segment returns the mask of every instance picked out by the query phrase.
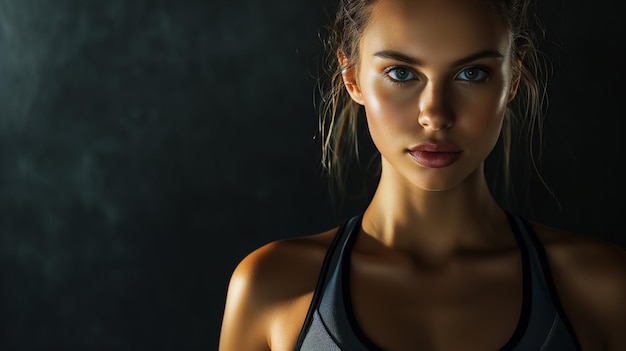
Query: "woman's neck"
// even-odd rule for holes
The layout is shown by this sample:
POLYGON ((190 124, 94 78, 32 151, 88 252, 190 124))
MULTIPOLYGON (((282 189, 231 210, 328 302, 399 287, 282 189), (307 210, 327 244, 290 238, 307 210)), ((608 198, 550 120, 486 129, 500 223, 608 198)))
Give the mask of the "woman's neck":
POLYGON ((493 198, 488 188, 482 170, 477 170, 460 184, 450 189, 441 191, 425 191, 405 182, 398 182, 397 179, 392 180, 383 173, 380 182, 372 200, 364 214, 362 228, 365 233, 373 237, 388 247, 409 252, 431 261, 438 261, 458 251, 486 249, 491 246, 510 245, 512 237, 502 234, 508 232, 509 227, 506 215, 493 198))

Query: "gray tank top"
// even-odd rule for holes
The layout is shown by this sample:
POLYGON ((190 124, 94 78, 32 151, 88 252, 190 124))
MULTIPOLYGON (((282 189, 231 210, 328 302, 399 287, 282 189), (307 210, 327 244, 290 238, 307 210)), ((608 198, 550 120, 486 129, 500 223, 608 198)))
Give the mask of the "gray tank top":
MULTIPOLYGON (((362 216, 358 215, 349 219, 340 227, 326 255, 308 313, 298 339, 295 351, 384 351, 369 340, 359 328, 351 305, 348 279, 351 250, 360 229, 362 216)), ((581 351, 580 345, 562 309, 554 287, 545 252, 529 224, 522 217, 508 213, 508 219, 521 251, 523 272, 523 298, 521 315, 514 333, 500 351, 581 351)))

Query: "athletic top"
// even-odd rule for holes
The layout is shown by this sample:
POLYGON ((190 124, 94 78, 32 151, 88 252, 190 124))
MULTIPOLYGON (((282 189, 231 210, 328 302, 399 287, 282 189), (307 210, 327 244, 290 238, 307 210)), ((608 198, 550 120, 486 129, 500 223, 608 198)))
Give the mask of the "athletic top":
MULTIPOLYGON (((362 214, 351 218, 342 224, 327 252, 306 318, 296 345, 295 351, 339 351, 343 350, 356 351, 383 351, 367 338, 358 326, 350 301, 349 280, 350 254, 359 232, 362 214)), ((522 260, 523 296, 521 315, 514 333, 500 351, 581 351, 580 345, 556 295, 545 252, 528 222, 518 215, 507 213, 510 225, 520 248, 522 260)))

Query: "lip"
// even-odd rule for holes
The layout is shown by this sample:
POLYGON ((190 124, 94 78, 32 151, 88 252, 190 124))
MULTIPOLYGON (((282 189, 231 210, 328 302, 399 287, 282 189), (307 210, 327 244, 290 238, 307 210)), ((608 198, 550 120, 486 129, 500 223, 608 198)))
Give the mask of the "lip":
POLYGON ((428 168, 443 168, 449 166, 458 160, 462 152, 462 150, 457 146, 453 144, 445 142, 428 142, 416 146, 409 149, 409 153, 414 160, 421 165, 428 168))

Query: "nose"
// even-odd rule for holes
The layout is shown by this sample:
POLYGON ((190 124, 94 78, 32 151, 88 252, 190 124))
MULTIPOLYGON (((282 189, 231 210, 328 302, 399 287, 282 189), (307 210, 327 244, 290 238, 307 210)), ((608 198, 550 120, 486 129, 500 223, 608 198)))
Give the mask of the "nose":
POLYGON ((420 99, 418 122, 424 129, 438 130, 450 128, 454 123, 454 117, 451 108, 449 98, 447 95, 445 84, 441 84, 431 81, 424 87, 420 99))

